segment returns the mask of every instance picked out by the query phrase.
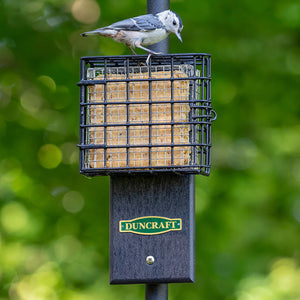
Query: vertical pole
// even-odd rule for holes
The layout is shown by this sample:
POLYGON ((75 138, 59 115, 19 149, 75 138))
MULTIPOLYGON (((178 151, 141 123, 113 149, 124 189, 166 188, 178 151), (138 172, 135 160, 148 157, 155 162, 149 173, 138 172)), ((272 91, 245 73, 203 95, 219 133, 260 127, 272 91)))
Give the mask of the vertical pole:
MULTIPOLYGON (((145 291, 145 300, 167 300, 168 298, 168 284, 146 284, 145 291)), ((151 14, 155 14, 161 12, 170 8, 170 0, 147 0, 147 13, 151 14)), ((152 51, 166 54, 169 53, 169 38, 166 39, 156 44, 152 45, 149 47, 152 51)))
MULTIPOLYGON (((167 10, 170 8, 170 0, 148 0, 147 3, 147 13, 151 14, 155 14, 162 11, 167 10)), ((149 46, 150 49, 155 52, 160 52, 165 54, 169 53, 169 38, 166 39, 156 44, 149 46)))
POLYGON ((145 300, 164 300, 168 299, 168 284, 147 284, 146 287, 146 295, 145 300))

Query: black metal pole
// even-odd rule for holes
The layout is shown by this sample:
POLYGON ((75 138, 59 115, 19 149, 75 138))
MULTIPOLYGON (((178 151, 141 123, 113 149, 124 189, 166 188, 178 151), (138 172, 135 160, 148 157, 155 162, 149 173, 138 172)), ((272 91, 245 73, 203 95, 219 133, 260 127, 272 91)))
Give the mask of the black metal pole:
POLYGON ((145 300, 164 300, 168 299, 168 284, 147 284, 146 287, 146 295, 145 300))
MULTIPOLYGON (((147 3, 147 13, 151 14, 155 14, 162 11, 167 10, 170 8, 170 0, 148 0, 147 3)), ((152 51, 156 52, 160 52, 165 54, 169 53, 169 38, 166 39, 156 44, 152 45, 149 47, 152 51)))
MULTIPOLYGON (((168 284, 146 284, 145 291, 145 300, 167 300, 168 298, 168 284)), ((170 8, 170 0, 147 0, 147 13, 151 14, 155 14, 161 12, 170 8)), ((169 53, 169 38, 166 39, 156 44, 152 45, 149 47, 152 51, 166 54, 169 53)))

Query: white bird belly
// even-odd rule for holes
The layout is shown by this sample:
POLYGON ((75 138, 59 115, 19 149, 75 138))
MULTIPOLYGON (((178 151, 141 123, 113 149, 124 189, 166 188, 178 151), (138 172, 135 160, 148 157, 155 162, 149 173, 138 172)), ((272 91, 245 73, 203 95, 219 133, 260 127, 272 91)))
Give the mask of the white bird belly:
POLYGON ((169 34, 165 29, 157 29, 157 30, 141 32, 131 31, 120 31, 118 35, 119 36, 116 40, 120 41, 118 42, 123 42, 128 45, 134 46, 137 41, 142 45, 145 46, 154 44, 159 42, 166 38, 169 34))
POLYGON ((141 33, 142 35, 142 45, 151 45, 159 42, 165 39, 170 34, 164 29, 158 29, 151 32, 145 32, 141 33))

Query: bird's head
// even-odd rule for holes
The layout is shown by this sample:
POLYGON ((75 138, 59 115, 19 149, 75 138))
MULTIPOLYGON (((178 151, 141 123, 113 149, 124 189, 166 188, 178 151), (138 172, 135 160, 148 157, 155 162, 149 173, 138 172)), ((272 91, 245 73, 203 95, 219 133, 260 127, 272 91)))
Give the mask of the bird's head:
POLYGON ((176 35, 182 43, 181 32, 183 28, 183 24, 181 19, 178 14, 174 12, 169 10, 165 10, 165 11, 158 13, 157 15, 160 20, 164 25, 166 29, 168 32, 176 34, 176 35))

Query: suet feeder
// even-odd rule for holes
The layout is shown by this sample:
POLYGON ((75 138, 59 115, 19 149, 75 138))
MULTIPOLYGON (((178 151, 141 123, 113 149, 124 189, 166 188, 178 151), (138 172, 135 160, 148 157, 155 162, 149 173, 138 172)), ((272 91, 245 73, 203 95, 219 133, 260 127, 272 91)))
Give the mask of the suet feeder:
POLYGON ((146 283, 146 295, 155 295, 158 290, 160 297, 152 299, 166 299, 165 283, 176 282, 194 282, 195 276, 194 228, 195 174, 209 175, 211 164, 211 124, 217 118, 211 102, 211 55, 203 53, 191 54, 165 54, 151 57, 146 65, 147 55, 123 56, 81 57, 80 65, 80 172, 87 176, 110 175, 110 280, 111 284, 146 283))
POLYGON ((210 54, 169 54, 151 57, 147 66, 145 63, 147 56, 121 56, 81 57, 80 98, 80 172, 87 176, 143 173, 147 174, 166 173, 200 174, 209 175, 211 163, 211 123, 217 117, 211 105, 211 59, 210 54))

